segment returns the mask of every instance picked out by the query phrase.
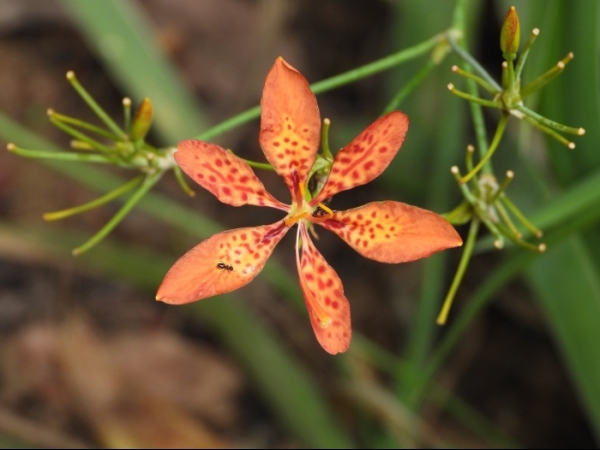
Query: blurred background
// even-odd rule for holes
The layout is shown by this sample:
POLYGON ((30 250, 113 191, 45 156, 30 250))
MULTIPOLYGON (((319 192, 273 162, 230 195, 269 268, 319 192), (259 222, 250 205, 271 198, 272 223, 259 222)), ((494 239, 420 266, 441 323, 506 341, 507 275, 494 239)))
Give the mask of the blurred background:
MULTIPOLYGON (((261 208, 225 206, 195 185, 196 198, 187 198, 169 173, 107 239, 81 257, 72 257, 70 250, 84 242, 119 210, 119 201, 60 222, 44 223, 41 214, 85 203, 134 175, 125 171, 76 163, 48 164, 0 152, 0 445, 7 447, 433 447, 597 447, 600 435, 600 129, 598 125, 598 54, 600 19, 598 2, 473 0, 465 2, 467 46, 497 80, 502 59, 498 42, 502 18, 511 4, 518 8, 523 42, 535 26, 541 29, 523 76, 530 81, 573 50, 575 57, 562 75, 526 102, 529 107, 567 125, 587 128, 573 152, 513 119, 493 162, 499 179, 508 168, 517 174, 507 193, 545 233, 549 251, 540 256, 523 250, 490 251, 483 237, 461 286, 448 325, 440 329, 434 321, 460 258, 460 248, 411 264, 385 265, 362 258, 337 237, 322 231, 316 245, 340 276, 351 304, 355 337, 348 353, 332 357, 319 348, 307 318, 297 281, 291 234, 280 243, 266 268, 254 282, 237 292, 181 307, 156 303, 155 291, 170 265, 188 249, 217 230, 272 223, 281 213, 261 208)), ((313 83, 337 75, 424 41, 450 28, 456 2, 409 0, 104 0, 1 0, 0 5, 0 140, 38 149, 68 148, 70 138, 48 122, 46 108, 93 122, 98 122, 64 77, 71 70, 115 121, 122 122, 122 97, 131 96, 135 107, 147 95, 155 105, 155 125, 148 141, 160 146, 173 145, 259 103, 264 77, 279 54, 313 83)), ((462 201, 449 167, 464 166, 465 145, 475 142, 468 104, 447 92, 448 81, 464 90, 464 81, 449 70, 460 59, 450 53, 399 106, 412 120, 407 138, 395 161, 377 181, 337 196, 331 206, 339 210, 377 200, 393 199, 445 213, 462 201)), ((318 96, 321 115, 332 120, 330 146, 340 149, 381 113, 392 97, 428 63, 428 54, 398 67, 318 96)), ((258 120, 211 139, 247 159, 264 161, 258 142, 258 120)), ((276 174, 259 172, 268 190, 284 202, 289 194, 276 174)), ((484 115, 490 136, 498 120, 498 111, 488 109, 484 115)), ((464 239, 468 227, 457 227, 464 239)))

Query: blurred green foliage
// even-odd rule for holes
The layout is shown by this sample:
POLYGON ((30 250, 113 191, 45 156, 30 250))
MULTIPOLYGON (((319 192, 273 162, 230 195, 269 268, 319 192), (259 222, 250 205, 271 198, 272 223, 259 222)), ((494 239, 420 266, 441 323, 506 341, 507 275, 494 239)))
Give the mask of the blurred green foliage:
MULTIPOLYGON (((243 365, 275 415, 290 432, 311 447, 383 446, 437 444, 415 425, 426 401, 435 402, 492 446, 512 445, 499 430, 452 395, 436 396, 435 376, 479 313, 509 281, 522 276, 547 319, 547 327, 559 348, 598 440, 600 436, 600 195, 600 142, 598 81, 599 3, 562 0, 495 1, 498 25, 511 3, 518 9, 524 36, 537 26, 542 32, 532 51, 525 78, 541 73, 572 50, 576 57, 562 75, 528 101, 527 105, 560 122, 585 128, 588 134, 576 140, 577 150, 571 151, 515 120, 510 121, 508 132, 494 158, 494 166, 515 171, 517 179, 510 189, 511 198, 545 231, 549 252, 539 255, 512 248, 502 251, 499 264, 488 272, 445 329, 435 326, 435 318, 454 268, 448 254, 439 254, 423 262, 419 276, 419 302, 406 339, 398 343, 393 356, 359 335, 348 353, 338 357, 340 389, 357 392, 361 380, 352 373, 357 360, 386 373, 392 380, 391 386, 378 385, 392 402, 384 410, 379 397, 368 390, 367 400, 356 400, 357 418, 370 416, 351 433, 317 382, 274 333, 237 299, 241 294, 227 295, 187 307, 188 313, 197 315, 210 324, 243 365), (548 170, 539 170, 540 153, 548 170), (404 420, 386 420, 396 415, 404 420)), ((81 1, 61 0, 81 32, 120 87, 138 100, 150 95, 155 108, 155 124, 166 145, 207 131, 209 119, 186 91, 173 65, 161 54, 154 39, 152 26, 136 3, 130 0, 81 1)), ((407 95, 400 108, 411 117, 410 131, 400 155, 379 181, 392 197, 442 213, 459 203, 459 190, 448 168, 463 164, 466 144, 474 142, 469 105, 446 91, 448 81, 462 83, 449 70, 458 59, 451 53, 438 65, 431 66, 422 83, 407 95)), ((467 47, 475 54, 497 54, 500 65, 500 47, 484 48, 475 39, 477 29, 485 26, 480 0, 449 2, 408 0, 391 4, 394 15, 388 46, 389 54, 408 48, 447 30, 455 19, 461 25, 467 47)), ((150 288, 157 286, 169 265, 168 258, 151 251, 128 249, 106 242, 80 261, 137 285, 150 288)), ((159 193, 149 193, 138 205, 147 215, 202 240, 221 228, 219 224, 159 193)), ((113 189, 121 182, 114 175, 86 166, 75 167, 49 162, 50 167, 100 193, 113 189)), ((303 301, 294 277, 271 261, 261 275, 276 290, 302 309, 303 301)), ((388 71, 385 80, 389 100, 429 62, 427 54, 388 71)), ((6 116, 0 114, 0 137, 28 148, 53 148, 6 116)), ((68 248, 74 244, 72 236, 59 236, 35 229, 27 232, 27 238, 49 248, 68 248)), ((499 118, 496 110, 485 111, 485 118, 492 128, 499 118)), ((489 239, 479 242, 478 252, 490 251, 489 239)))

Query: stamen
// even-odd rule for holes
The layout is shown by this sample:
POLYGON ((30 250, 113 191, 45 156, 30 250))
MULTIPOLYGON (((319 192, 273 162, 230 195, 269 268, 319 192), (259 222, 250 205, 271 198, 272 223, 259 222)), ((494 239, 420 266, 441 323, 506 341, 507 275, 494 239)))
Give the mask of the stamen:
POLYGON ((322 203, 319 203, 318 206, 319 207, 327 213, 330 218, 333 218, 334 214, 333 211, 322 203))
POLYGON ((284 221, 284 223, 286 227, 290 227, 294 224, 299 220, 303 218, 308 214, 307 212, 303 212, 303 213, 290 217, 286 218, 284 221))

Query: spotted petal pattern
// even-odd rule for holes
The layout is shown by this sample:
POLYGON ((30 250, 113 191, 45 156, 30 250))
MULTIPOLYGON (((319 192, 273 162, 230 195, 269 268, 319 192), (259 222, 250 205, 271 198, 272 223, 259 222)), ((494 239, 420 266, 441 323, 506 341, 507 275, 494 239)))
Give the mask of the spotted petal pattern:
POLYGON ((279 175, 283 177, 291 192, 295 191, 294 181, 305 182, 309 172, 313 165, 318 148, 320 137, 320 117, 316 99, 309 87, 307 80, 294 68, 279 57, 268 74, 265 83, 261 103, 261 129, 259 137, 259 141, 266 157, 273 166, 279 175))
POLYGON ((219 201, 234 206, 248 205, 268 206, 288 211, 289 207, 281 203, 269 194, 262 183, 257 177, 249 165, 241 159, 217 145, 191 139, 180 142, 174 156, 175 160, 184 172, 200 185, 216 196, 219 201))
POLYGON ((171 304, 183 304, 235 290, 245 285, 255 278, 262 269, 275 246, 289 229, 281 221, 274 224, 265 226, 236 229, 215 234, 189 251, 176 262, 168 272, 158 290, 156 299, 171 304))
POLYGON ((388 166, 402 145, 409 125, 408 117, 399 111, 394 111, 375 121, 358 135, 353 141, 338 152, 335 157, 330 174, 322 190, 311 203, 315 205, 342 191, 368 183, 380 175, 388 166))
POLYGON ((359 253, 367 258, 386 263, 398 263, 411 261, 429 256, 438 251, 462 245, 462 240, 453 227, 442 217, 430 211, 402 203, 391 201, 369 203, 361 207, 335 213, 333 218, 319 224, 337 234, 359 253))
POLYGON ((336 272, 326 261, 313 244, 304 225, 301 225, 302 239, 302 256, 298 264, 300 283, 312 326, 317 340, 328 353, 335 354, 346 351, 351 343, 351 329, 350 306, 348 301, 344 294, 342 283, 336 272))

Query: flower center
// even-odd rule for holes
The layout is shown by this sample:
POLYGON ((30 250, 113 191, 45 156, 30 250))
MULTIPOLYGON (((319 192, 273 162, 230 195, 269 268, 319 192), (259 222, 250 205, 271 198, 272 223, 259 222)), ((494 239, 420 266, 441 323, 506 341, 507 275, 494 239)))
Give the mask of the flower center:
POLYGON ((305 197, 305 190, 304 183, 298 183, 297 188, 298 193, 297 198, 302 200, 293 202, 287 217, 284 220, 285 226, 290 227, 300 220, 306 218, 310 221, 313 221, 325 218, 332 218, 334 214, 332 210, 320 202, 317 206, 311 206, 305 197))

